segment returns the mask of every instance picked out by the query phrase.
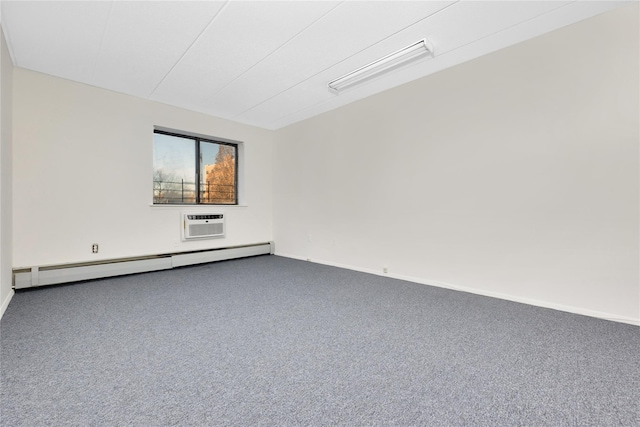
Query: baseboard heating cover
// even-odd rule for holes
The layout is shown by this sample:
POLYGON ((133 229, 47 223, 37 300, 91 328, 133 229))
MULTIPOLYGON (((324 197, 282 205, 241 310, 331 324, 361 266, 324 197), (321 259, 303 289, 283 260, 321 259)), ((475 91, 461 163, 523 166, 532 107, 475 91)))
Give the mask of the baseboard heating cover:
POLYGON ((142 257, 107 260, 93 262, 13 269, 13 289, 20 289, 88 280, 114 276, 170 269, 178 267, 245 257, 274 253, 274 242, 255 244, 207 250, 162 254, 142 257))

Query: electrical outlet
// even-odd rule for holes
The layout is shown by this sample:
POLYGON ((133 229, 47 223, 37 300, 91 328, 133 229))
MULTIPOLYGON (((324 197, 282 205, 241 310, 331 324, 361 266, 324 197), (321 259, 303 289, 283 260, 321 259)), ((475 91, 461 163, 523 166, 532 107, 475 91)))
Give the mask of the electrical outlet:
POLYGON ((92 253, 98 253, 99 249, 99 245, 96 243, 94 244, 92 244, 92 253))
POLYGON ((386 267, 383 267, 383 273, 386 274, 388 273, 388 267, 384 266, 386 267))

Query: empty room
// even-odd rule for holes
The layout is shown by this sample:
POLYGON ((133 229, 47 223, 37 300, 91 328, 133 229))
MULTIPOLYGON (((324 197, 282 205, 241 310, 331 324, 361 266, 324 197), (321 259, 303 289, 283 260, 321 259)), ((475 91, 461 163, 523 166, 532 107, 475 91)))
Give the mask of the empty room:
POLYGON ((0 426, 640 426, 640 4, 636 1, 153 1, 0 1, 0 77, 0 426))

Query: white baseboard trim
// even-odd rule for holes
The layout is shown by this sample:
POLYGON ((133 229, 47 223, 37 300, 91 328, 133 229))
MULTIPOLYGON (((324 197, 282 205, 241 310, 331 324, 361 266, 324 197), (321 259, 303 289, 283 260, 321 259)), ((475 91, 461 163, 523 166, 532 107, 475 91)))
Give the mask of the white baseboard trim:
POLYGON ((12 290, 11 288, 9 293, 0 306, 0 319, 1 319, 5 312, 11 300, 15 293, 13 289, 12 290))
POLYGON ((65 264, 49 266, 36 266, 24 268, 14 269, 13 274, 14 289, 20 289, 59 284, 71 283, 81 281, 132 274, 163 270, 198 264, 274 253, 274 242, 265 242, 239 246, 184 252, 160 254, 133 258, 103 260, 90 263, 70 264, 65 264))
POLYGON ((276 251, 274 255, 300 260, 341 268, 407 281, 420 284, 432 286, 479 295, 511 301, 561 311, 622 323, 640 326, 640 318, 635 318, 617 315, 578 307, 559 304, 495 292, 487 291, 461 286, 454 285, 439 281, 410 276, 394 274, 386 274, 376 270, 359 267, 316 259, 312 259, 276 251))

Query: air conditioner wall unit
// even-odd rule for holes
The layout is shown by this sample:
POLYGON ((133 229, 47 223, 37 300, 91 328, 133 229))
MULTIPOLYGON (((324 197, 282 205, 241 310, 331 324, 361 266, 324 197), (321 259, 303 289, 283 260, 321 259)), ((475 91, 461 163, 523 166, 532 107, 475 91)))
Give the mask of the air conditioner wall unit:
POLYGON ((185 241, 198 239, 219 238, 225 237, 225 217, 223 213, 182 213, 182 240, 185 241))

